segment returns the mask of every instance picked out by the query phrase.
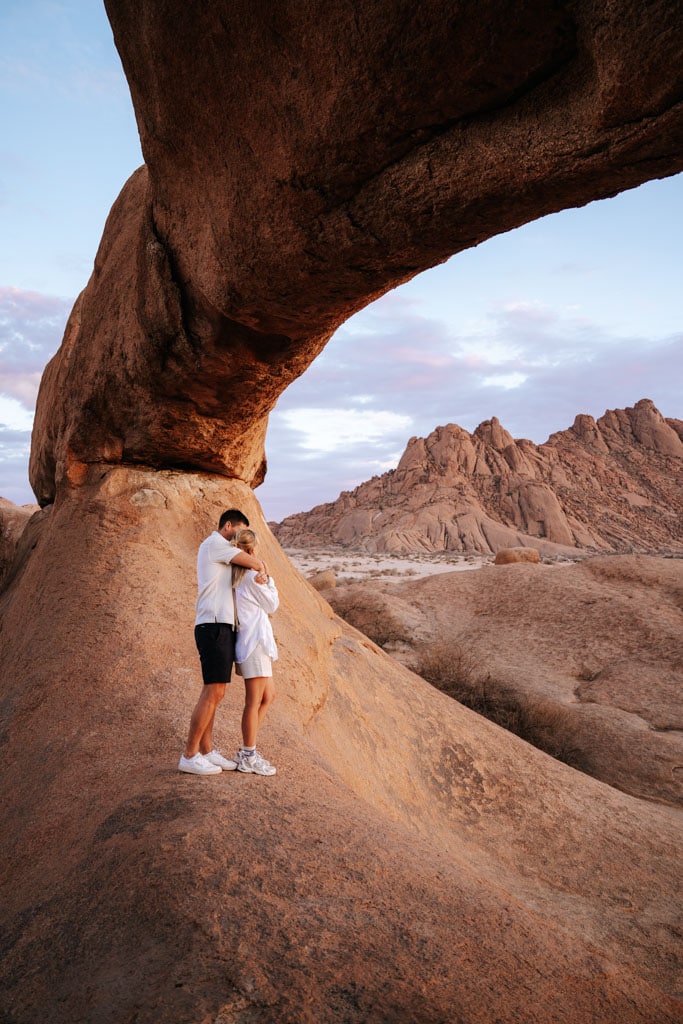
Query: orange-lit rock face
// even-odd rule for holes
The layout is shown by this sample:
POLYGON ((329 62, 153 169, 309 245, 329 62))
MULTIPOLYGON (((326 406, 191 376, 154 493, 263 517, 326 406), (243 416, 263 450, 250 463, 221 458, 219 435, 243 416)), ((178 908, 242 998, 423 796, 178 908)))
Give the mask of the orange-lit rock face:
MULTIPOLYGON (((466 628, 497 666, 539 692, 569 697, 578 686, 586 737, 601 769, 640 800, 563 765, 434 690, 334 616, 329 606, 294 570, 274 540, 247 485, 210 475, 120 467, 91 468, 92 481, 61 491, 55 504, 32 518, 19 574, 0 596, 0 736, 4 760, 0 826, 0 901, 3 907, 2 1004, 7 1020, 66 1022, 376 1024, 391 1022, 492 1024, 680 1024, 680 810, 665 804, 678 780, 668 768, 681 743, 665 733, 678 711, 675 649, 680 573, 604 561, 598 573, 519 566, 456 574, 462 582, 411 582, 413 609, 427 611, 443 638, 466 628), (202 678, 193 637, 196 548, 228 507, 242 508, 255 528, 282 601, 272 620, 280 652, 274 671, 278 697, 259 735, 259 745, 279 770, 271 780, 231 771, 203 780, 175 770, 202 678), (621 628, 635 622, 638 631, 622 634, 637 657, 626 672, 616 649, 621 628), (658 644, 666 649, 666 675, 649 655, 658 644), (666 734, 648 738, 648 722, 666 734)), ((245 688, 235 678, 216 716, 216 742, 228 753, 237 746, 245 688)))
POLYGON ((62 348, 45 374, 34 435, 31 480, 41 503, 50 502, 61 479, 74 486, 73 463, 117 462, 204 469, 256 484, 264 474, 263 441, 268 413, 286 385, 303 371, 342 320, 383 291, 463 249, 540 215, 609 194, 680 169, 680 84, 675 3, 602 5, 485 0, 473 7, 432 0, 414 6, 391 0, 331 4, 219 2, 204 5, 108 0, 107 8, 135 104, 146 163, 129 181, 111 212, 90 283, 76 306, 62 348))

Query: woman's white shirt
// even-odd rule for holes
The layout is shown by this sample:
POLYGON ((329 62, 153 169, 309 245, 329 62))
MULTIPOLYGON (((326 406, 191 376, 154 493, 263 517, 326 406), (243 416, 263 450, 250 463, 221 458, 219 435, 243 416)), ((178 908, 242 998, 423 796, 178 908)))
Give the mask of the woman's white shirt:
POLYGON ((238 664, 244 662, 253 652, 260 642, 268 655, 275 661, 278 656, 277 647, 274 639, 272 627, 268 616, 277 610, 279 603, 278 591, 272 578, 265 584, 255 583, 257 572, 249 569, 235 589, 235 594, 239 624, 236 642, 236 660, 238 664))

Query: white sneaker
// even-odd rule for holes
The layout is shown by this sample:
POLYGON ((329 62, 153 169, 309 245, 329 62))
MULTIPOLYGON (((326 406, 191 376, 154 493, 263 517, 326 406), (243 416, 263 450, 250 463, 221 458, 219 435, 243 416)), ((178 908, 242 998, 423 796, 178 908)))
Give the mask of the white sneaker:
POLYGON ((221 766, 214 764, 201 754, 198 753, 189 758, 181 756, 178 767, 179 771, 199 775, 211 775, 221 773, 221 766))
POLYGON ((225 758, 218 749, 213 749, 213 750, 202 756, 213 765, 216 765, 225 771, 231 771, 236 770, 238 766, 236 761, 225 758))
POLYGON ((242 772, 247 773, 252 773, 264 776, 271 776, 276 774, 276 768, 272 765, 257 752, 250 757, 240 750, 237 754, 237 769, 242 772))

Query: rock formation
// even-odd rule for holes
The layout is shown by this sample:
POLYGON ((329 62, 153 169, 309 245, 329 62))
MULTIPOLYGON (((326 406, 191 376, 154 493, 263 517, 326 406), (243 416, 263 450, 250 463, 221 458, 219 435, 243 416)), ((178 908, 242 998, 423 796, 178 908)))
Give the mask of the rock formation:
POLYGON ((312 4, 305 0, 259 4, 228 0, 198 6, 172 0, 161 5, 105 0, 133 99, 146 163, 127 183, 111 212, 89 284, 73 310, 62 347, 44 374, 33 439, 30 480, 41 505, 52 502, 59 482, 75 487, 103 464, 133 464, 208 470, 256 484, 264 473, 263 440, 269 411, 284 388, 310 363, 339 324, 373 298, 453 254, 541 215, 607 195, 683 168, 681 146, 680 12, 676 0, 652 3, 530 0, 481 0, 475 7, 428 0, 414 7, 397 0, 312 4))
POLYGON ((513 548, 502 548, 496 554, 494 561, 494 565, 504 565, 528 563, 539 564, 541 560, 538 550, 534 548, 522 547, 517 547, 513 548))
POLYGON ((488 565, 475 572, 450 572, 407 581, 371 580, 339 586, 323 594, 337 612, 380 644, 395 658, 467 704, 481 709, 514 729, 521 716, 521 734, 610 785, 637 796, 683 806, 683 734, 680 695, 683 683, 680 636, 683 623, 683 559, 628 555, 593 557, 572 565, 488 565))
MULTIPOLYGON (((328 4, 106 0, 134 103, 146 162, 125 186, 108 220, 94 270, 41 385, 32 445, 31 480, 43 512, 1 598, 3 804, 0 813, 3 919, 1 1016, 16 1023, 295 1024, 380 1021, 672 1024, 679 1018, 674 884, 681 832, 671 809, 629 797, 560 765, 439 695, 341 623, 289 565, 267 529, 249 486, 262 478, 265 420, 278 394, 310 362, 342 319, 385 290, 463 248, 540 215, 682 169, 678 5, 671 0, 651 4, 485 0, 475 6, 374 0, 328 4), (192 633, 195 551, 222 508, 237 504, 254 520, 284 597, 278 623, 280 697, 263 742, 280 772, 273 781, 228 775, 197 781, 174 770, 199 682, 192 633)), ((236 742, 237 688, 221 713, 225 746, 236 742)))
MULTIPOLYGON (((6 1021, 188 1023, 204 1020, 259 1024, 392 1021, 552 1024, 678 1024, 677 867, 680 855, 680 818, 671 807, 626 795, 553 760, 434 690, 334 616, 329 607, 293 570, 269 532, 250 489, 206 474, 114 468, 45 509, 36 544, 18 580, 0 597, 3 722, 2 888, 3 920, 0 1006, 6 1021), (202 780, 176 772, 177 759, 200 681, 192 633, 195 549, 224 507, 242 506, 259 533, 283 600, 273 622, 280 649, 276 680, 279 697, 261 736, 261 747, 280 771, 270 780, 230 773, 202 780)), ((235 681, 219 713, 218 740, 228 752, 237 743, 242 687, 235 681)), ((544 567, 490 568, 500 580, 544 567)))
POLYGON ((324 571, 314 573, 307 576, 308 583, 318 592, 332 589, 336 586, 336 578, 333 570, 329 569, 324 571))
POLYGON ((571 429, 554 434, 539 447, 528 440, 514 440, 495 418, 480 425, 472 435, 455 424, 439 427, 426 438, 412 438, 396 469, 374 478, 332 502, 289 517, 274 528, 278 539, 286 546, 325 546, 331 543, 377 552, 458 551, 494 552, 510 546, 525 545, 547 552, 571 548, 622 551, 683 550, 683 423, 664 419, 650 400, 641 400, 632 409, 608 411, 597 422, 590 416, 578 415, 571 429))
POLYGON ((32 515, 38 511, 38 506, 32 505, 18 506, 6 499, 0 497, 0 588, 3 585, 13 563, 19 543, 26 526, 32 515))

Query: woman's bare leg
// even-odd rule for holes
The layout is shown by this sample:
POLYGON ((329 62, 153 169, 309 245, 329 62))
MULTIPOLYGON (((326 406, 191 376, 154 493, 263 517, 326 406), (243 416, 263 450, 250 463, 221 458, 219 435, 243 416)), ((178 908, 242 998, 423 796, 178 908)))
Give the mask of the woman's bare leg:
POLYGON ((272 684, 272 679, 268 677, 255 677, 250 679, 245 679, 245 704, 241 721, 243 743, 243 747, 255 747, 258 730, 262 718, 261 707, 267 682, 272 684))
POLYGON ((275 698, 275 690, 272 677, 266 677, 260 705, 258 713, 258 724, 259 730, 267 712, 272 705, 275 698))

